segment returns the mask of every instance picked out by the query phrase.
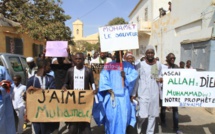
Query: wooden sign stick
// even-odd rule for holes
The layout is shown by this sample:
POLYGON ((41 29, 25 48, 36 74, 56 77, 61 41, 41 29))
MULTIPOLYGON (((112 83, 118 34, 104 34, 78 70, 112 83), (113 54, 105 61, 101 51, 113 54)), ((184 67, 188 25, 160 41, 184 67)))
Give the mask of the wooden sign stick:
MULTIPOLYGON (((122 53, 121 52, 123 51, 119 51, 120 61, 120 71, 123 71, 123 67, 122 58, 122 53)), ((124 89, 124 78, 122 76, 122 85, 124 89)))

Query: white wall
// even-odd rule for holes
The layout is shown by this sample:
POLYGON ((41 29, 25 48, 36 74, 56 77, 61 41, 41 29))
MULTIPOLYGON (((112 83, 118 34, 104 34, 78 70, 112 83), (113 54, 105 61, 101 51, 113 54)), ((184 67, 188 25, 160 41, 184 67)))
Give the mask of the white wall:
POLYGON ((171 12, 174 17, 175 18, 179 21, 178 22, 176 26, 177 28, 177 25, 180 26, 188 23, 197 20, 202 17, 203 14, 208 12, 212 3, 212 0, 173 0, 172 3, 172 12, 171 12))
MULTIPOLYGON (((163 7, 167 12, 169 7, 168 2, 172 0, 142 0, 139 4, 138 6, 130 16, 129 15, 130 21, 128 22, 133 23, 135 23, 139 25, 140 25, 140 23, 141 21, 138 22, 137 19, 138 16, 140 21, 142 19, 144 22, 145 16, 145 9, 148 8, 148 21, 149 21, 153 22, 156 18, 157 20, 159 16, 159 8, 163 7)), ((140 57, 142 55, 143 55, 144 50, 143 50, 149 43, 150 36, 145 33, 142 33, 145 31, 141 31, 140 33, 139 31, 139 45, 140 49, 138 50, 134 50, 132 51, 135 56, 140 57)), ((139 26, 138 27, 140 28, 139 26)))
POLYGON ((158 47, 158 51, 157 53, 160 58, 162 62, 165 62, 165 58, 168 53, 173 52, 176 56, 176 63, 178 64, 180 61, 181 42, 185 40, 191 40, 198 39, 207 38, 211 37, 211 35, 214 19, 214 7, 211 6, 212 0, 172 0, 172 12, 152 23, 152 32, 151 37, 149 42, 155 46, 156 44, 158 47))
POLYGON ((130 23, 134 23, 138 24, 137 19, 138 16, 139 18, 140 19, 144 19, 145 15, 145 8, 148 8, 148 19, 151 20, 152 20, 152 8, 151 3, 152 5, 152 0, 143 0, 135 10, 132 14, 133 15, 129 16, 129 21, 130 23))
POLYGON ((151 21, 152 21, 158 18, 159 16, 159 8, 164 7, 162 8, 166 10, 167 12, 169 7, 168 2, 172 0, 143 0, 138 6, 132 14, 133 15, 129 16, 130 21, 128 22, 133 23, 131 22, 136 23, 137 23, 137 17, 138 15, 140 19, 144 19, 145 17, 145 8, 148 8, 148 20, 151 21))

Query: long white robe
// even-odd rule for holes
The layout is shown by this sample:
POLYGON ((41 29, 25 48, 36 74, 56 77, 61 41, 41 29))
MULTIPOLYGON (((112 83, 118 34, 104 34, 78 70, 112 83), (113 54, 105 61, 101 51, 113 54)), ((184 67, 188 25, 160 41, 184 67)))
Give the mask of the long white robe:
MULTIPOLYGON (((97 58, 92 60, 90 63, 91 64, 95 63, 98 64, 105 64, 104 62, 105 61, 101 59, 101 63, 100 63, 99 58, 101 57, 97 57, 97 58)), ((106 59, 106 63, 108 63, 112 62, 112 59, 107 57, 106 59)))
MULTIPOLYGON (((160 98, 162 101, 163 97, 163 83, 158 84, 160 85, 160 98)), ((162 68, 162 71, 166 69, 168 69, 168 66, 164 64, 161 64, 162 68)), ((162 72, 162 73, 163 73, 164 72, 162 72)), ((163 77, 163 74, 162 75, 163 77)))
MULTIPOLYGON (((136 84, 135 87, 133 94, 133 97, 137 92, 138 96, 139 105, 139 109, 137 112, 137 116, 141 118, 146 118, 150 115, 151 116, 158 117, 159 115, 159 84, 156 80, 156 79, 152 77, 151 72, 151 70, 152 66, 147 64, 144 60, 137 65, 137 69, 139 73, 139 79, 136 84)), ((157 67, 159 74, 159 78, 161 75, 161 65, 158 61, 157 63, 157 67)))

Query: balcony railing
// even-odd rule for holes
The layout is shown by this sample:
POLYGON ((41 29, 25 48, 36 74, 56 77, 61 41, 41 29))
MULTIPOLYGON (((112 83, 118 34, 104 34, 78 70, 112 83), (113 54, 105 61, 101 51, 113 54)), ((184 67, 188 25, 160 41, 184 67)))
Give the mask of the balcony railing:
POLYGON ((146 21, 142 19, 140 19, 138 23, 138 30, 141 31, 151 31, 151 26, 152 22, 150 21, 146 21))

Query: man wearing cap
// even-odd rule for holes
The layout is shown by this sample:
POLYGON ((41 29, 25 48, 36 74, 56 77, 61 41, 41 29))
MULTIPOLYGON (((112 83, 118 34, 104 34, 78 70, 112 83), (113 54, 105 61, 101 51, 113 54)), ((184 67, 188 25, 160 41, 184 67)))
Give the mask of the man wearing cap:
POLYGON ((27 57, 26 60, 29 67, 27 70, 28 76, 28 78, 32 77, 36 72, 37 70, 36 63, 35 65, 33 57, 27 57))
POLYGON ((134 67, 130 63, 122 61, 123 67, 122 65, 122 70, 118 68, 120 68, 120 53, 121 52, 117 51, 115 53, 116 57, 116 61, 107 64, 101 72, 100 74, 99 87, 99 99, 103 106, 101 109, 101 116, 97 122, 99 124, 104 124, 105 128, 105 133, 108 134, 126 134, 126 130, 129 125, 134 127, 136 120, 135 116, 134 107, 131 103, 130 98, 130 96, 133 90, 138 74, 134 67), (112 68, 115 65, 116 69, 112 68), (107 67, 110 66, 110 68, 107 67))
POLYGON ((134 55, 133 57, 132 53, 127 53, 125 59, 125 60, 133 65, 134 63, 134 55))
MULTIPOLYGON (((27 56, 26 61, 28 65, 28 68, 26 69, 28 76, 28 78, 30 78, 35 75, 33 74, 36 74, 37 68, 35 63, 33 57, 28 57, 27 56)), ((35 134, 34 128, 32 123, 32 134, 35 134)))
POLYGON ((133 91, 132 97, 132 101, 135 97, 139 102, 139 109, 137 112, 137 130, 138 134, 142 133, 141 132, 143 122, 148 118, 148 122, 146 134, 154 134, 155 122, 155 118, 159 116, 159 82, 162 82, 161 73, 161 67, 162 69, 160 62, 158 61, 154 58, 155 52, 154 47, 149 45, 146 49, 145 56, 145 60, 138 64, 137 69, 139 73, 139 78, 135 86, 134 93, 133 91))

